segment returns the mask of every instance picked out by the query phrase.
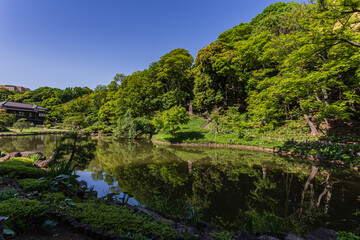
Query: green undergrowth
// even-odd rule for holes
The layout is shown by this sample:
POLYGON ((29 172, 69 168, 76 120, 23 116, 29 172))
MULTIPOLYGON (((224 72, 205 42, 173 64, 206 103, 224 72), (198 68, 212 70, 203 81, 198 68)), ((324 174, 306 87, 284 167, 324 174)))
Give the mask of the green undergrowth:
POLYGON ((35 223, 35 219, 38 214, 46 209, 46 205, 42 204, 36 200, 10 198, 0 202, 0 216, 5 216, 10 217, 6 221, 6 225, 11 229, 16 232, 22 232, 30 229, 35 223))
POLYGON ((224 133, 222 132, 216 133, 215 130, 209 129, 204 128, 207 122, 205 119, 198 116, 192 116, 190 121, 186 124, 180 126, 180 130, 176 134, 175 138, 169 133, 162 131, 159 132, 159 134, 153 136, 154 139, 165 142, 182 143, 214 143, 218 144, 239 145, 255 146, 260 147, 269 148, 273 148, 280 145, 283 142, 277 139, 272 139, 260 137, 252 137, 253 130, 244 130, 241 134, 229 133, 224 133))
POLYGON ((31 160, 26 158, 13 158, 3 162, 0 162, 0 176, 4 177, 8 177, 17 179, 24 178, 39 178, 45 176, 45 172, 38 168, 32 166, 32 163, 33 164, 31 160))
MULTIPOLYGON (((213 130, 204 128, 207 122, 206 120, 198 116, 192 116, 190 122, 181 126, 180 130, 176 134, 175 138, 170 134, 162 131, 158 134, 153 136, 154 139, 165 142, 180 143, 195 143, 206 144, 210 143, 232 145, 241 145, 275 149, 301 155, 321 157, 319 158, 326 161, 340 161, 351 166, 357 166, 360 162, 360 157, 358 156, 360 152, 360 144, 347 144, 350 140, 354 141, 358 138, 345 138, 329 135, 329 142, 325 143, 310 135, 306 125, 300 121, 289 121, 283 126, 276 129, 243 129, 238 133, 217 133, 213 130)), ((320 139, 327 140, 327 136, 320 136, 320 139)))
POLYGON ((28 192, 39 191, 37 192, 45 191, 49 189, 51 185, 51 181, 49 181, 45 179, 35 179, 27 178, 25 179, 21 179, 17 181, 18 185, 25 191, 28 192))
POLYGON ((314 142, 301 142, 287 141, 278 149, 284 151, 289 151, 297 154, 317 156, 324 159, 331 161, 341 161, 351 166, 355 166, 360 164, 360 158, 358 154, 360 151, 360 144, 346 144, 336 143, 328 142, 330 143, 314 142))
POLYGON ((141 234, 150 237, 153 235, 160 237, 162 239, 172 239, 176 238, 177 234, 172 224, 161 221, 156 221, 153 217, 139 212, 135 213, 123 206, 115 205, 110 205, 96 201, 85 201, 87 202, 78 203, 68 209, 68 214, 74 217, 81 222, 100 229, 119 234, 120 235, 125 236, 129 233, 134 234, 141 234))

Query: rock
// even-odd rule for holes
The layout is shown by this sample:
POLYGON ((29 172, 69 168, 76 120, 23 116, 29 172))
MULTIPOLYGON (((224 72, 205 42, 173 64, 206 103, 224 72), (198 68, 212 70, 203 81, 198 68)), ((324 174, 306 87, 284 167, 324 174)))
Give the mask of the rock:
POLYGON ((50 159, 46 160, 39 160, 34 163, 34 165, 40 168, 43 168, 47 166, 52 160, 50 159))
POLYGON ((0 158, 0 162, 6 161, 11 158, 16 157, 21 157, 21 153, 19 152, 13 152, 5 156, 0 158))
POLYGON ((180 223, 176 223, 175 226, 176 230, 177 229, 178 236, 180 239, 183 235, 183 233, 188 233, 186 234, 191 236, 193 235, 197 235, 198 233, 198 232, 197 228, 180 223))
POLYGON ((234 234, 234 238, 236 239, 243 240, 257 240, 257 238, 248 233, 246 230, 242 230, 234 234))
POLYGON ((11 153, 10 153, 6 156, 9 156, 9 158, 20 157, 21 157, 21 153, 19 152, 13 152, 11 153))
POLYGON ((53 153, 50 157, 49 159, 45 160, 39 160, 34 163, 34 165, 40 168, 44 168, 45 167, 51 162, 52 162, 55 155, 55 153, 53 153))
POLYGON ((291 233, 288 233, 288 234, 285 238, 284 240, 305 240, 303 238, 298 236, 293 233, 289 232, 291 233))
POLYGON ((315 231, 312 232, 307 235, 306 234, 305 240, 337 240, 337 235, 335 231, 330 229, 324 228, 320 228, 315 231))
POLYGON ((270 236, 264 235, 257 238, 259 240, 278 240, 280 239, 270 236))
POLYGON ((11 157, 8 155, 5 156, 0 158, 0 162, 6 161, 11 157))

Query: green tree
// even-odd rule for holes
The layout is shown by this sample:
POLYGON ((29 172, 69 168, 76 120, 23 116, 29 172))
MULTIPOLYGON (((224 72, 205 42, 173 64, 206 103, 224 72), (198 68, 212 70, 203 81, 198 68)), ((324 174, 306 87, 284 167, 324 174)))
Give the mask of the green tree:
POLYGON ((62 169, 66 172, 72 171, 76 169, 84 169, 90 161, 94 158, 94 154, 96 143, 90 141, 89 135, 85 134, 80 134, 77 132, 69 132, 64 135, 61 140, 61 144, 55 149, 55 153, 54 158, 55 164, 60 162, 64 163, 64 168, 62 169))
POLYGON ((18 119, 14 124, 13 127, 19 129, 20 131, 21 132, 22 132, 24 128, 28 128, 32 126, 32 123, 28 122, 26 118, 22 118, 18 119))
POLYGON ((153 121, 155 126, 159 129, 163 129, 170 132, 173 136, 175 139, 176 135, 176 131, 180 129, 180 125, 186 123, 190 120, 189 115, 189 114, 186 110, 186 109, 180 106, 174 106, 174 107, 161 113, 159 116, 155 117, 153 121))
POLYGON ((15 115, 13 114, 6 113, 5 111, 1 110, 0 111, 0 131, 4 130, 8 125, 13 123, 15 120, 15 115))
POLYGON ((150 134, 150 136, 155 133, 155 128, 151 121, 144 117, 133 117, 130 109, 129 109, 124 116, 123 116, 118 119, 116 129, 114 135, 117 136, 125 133, 127 134, 129 138, 135 139, 140 136, 144 134, 150 134))
POLYGON ((157 77, 163 82, 167 92, 174 91, 172 92, 177 92, 178 104, 181 105, 183 100, 189 100, 190 94, 193 87, 193 80, 190 75, 190 70, 193 64, 194 59, 187 50, 180 48, 173 50, 161 57, 156 66, 157 72, 157 77))

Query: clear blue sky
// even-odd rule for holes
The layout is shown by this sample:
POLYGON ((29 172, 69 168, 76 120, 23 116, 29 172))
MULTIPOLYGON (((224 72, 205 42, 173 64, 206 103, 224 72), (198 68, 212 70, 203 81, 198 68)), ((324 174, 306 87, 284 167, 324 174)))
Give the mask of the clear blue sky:
POLYGON ((175 48, 185 48, 195 57, 199 50, 215 40, 220 33, 242 22, 248 22, 269 5, 279 1, 273 0, 191 0, 175 1, 171 0, 38 0, 0 0, 0 84, 22 85, 33 89, 43 86, 55 87, 63 89, 67 87, 86 86, 93 88, 99 84, 108 84, 116 73, 123 73, 128 75, 135 71, 147 68, 150 63, 158 60, 163 55, 175 48))

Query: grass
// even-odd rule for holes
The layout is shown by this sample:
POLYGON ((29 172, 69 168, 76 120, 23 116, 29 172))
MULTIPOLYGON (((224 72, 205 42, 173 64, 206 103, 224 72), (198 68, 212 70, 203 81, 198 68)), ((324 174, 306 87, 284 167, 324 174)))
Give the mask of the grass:
POLYGON ((165 142, 182 143, 215 143, 219 144, 240 145, 254 146, 268 148, 273 148, 281 145, 283 140, 275 139, 271 139, 257 136, 251 137, 251 130, 246 130, 242 138, 238 134, 230 133, 217 133, 213 130, 206 129, 202 127, 208 122, 206 120, 198 116, 192 116, 191 120, 186 124, 182 125, 180 130, 176 134, 175 138, 169 133, 162 131, 158 132, 160 133, 152 137, 156 140, 165 142))

